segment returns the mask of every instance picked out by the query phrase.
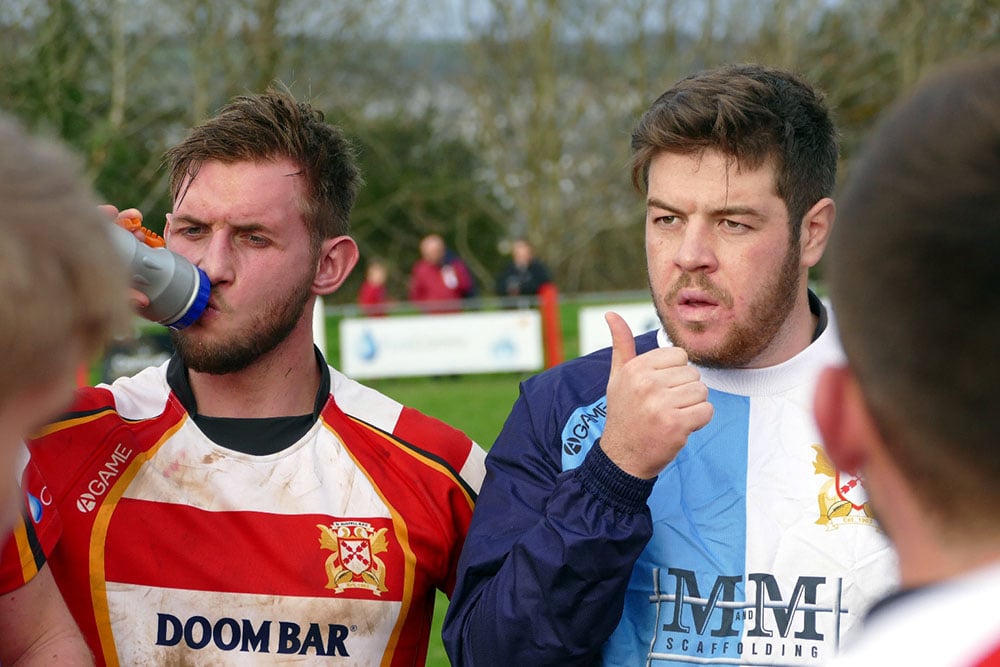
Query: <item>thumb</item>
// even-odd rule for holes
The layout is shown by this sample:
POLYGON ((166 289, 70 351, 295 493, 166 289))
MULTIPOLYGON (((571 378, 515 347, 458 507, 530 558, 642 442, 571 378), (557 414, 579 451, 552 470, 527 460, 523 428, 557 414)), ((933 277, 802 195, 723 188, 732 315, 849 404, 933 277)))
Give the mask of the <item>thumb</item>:
POLYGON ((634 337, 629 326, 619 314, 610 311, 605 314, 605 319, 609 327, 612 339, 611 374, 636 357, 636 353, 634 337))

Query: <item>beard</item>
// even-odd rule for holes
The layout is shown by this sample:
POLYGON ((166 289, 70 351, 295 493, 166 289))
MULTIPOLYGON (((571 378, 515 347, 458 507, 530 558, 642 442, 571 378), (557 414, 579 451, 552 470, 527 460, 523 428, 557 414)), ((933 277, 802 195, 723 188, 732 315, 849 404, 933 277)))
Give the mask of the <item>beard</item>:
POLYGON ((694 349, 685 338, 685 331, 700 333, 708 328, 703 322, 679 325, 671 321, 664 315, 666 304, 675 303, 680 289, 694 286, 704 291, 726 307, 731 307, 733 303, 732 295, 712 283, 705 273, 685 273, 674 284, 661 302, 654 300, 659 319, 672 343, 686 350, 690 363, 707 368, 745 368, 772 343, 794 307, 800 284, 799 266, 800 250, 798 243, 792 242, 778 271, 749 305, 747 317, 733 324, 720 343, 709 349, 694 349))
POLYGON ((255 328, 239 332, 227 340, 213 341, 199 340, 186 330, 170 332, 176 350, 188 369, 216 375, 238 372, 248 367, 261 357, 274 349, 289 336, 301 318, 311 294, 313 274, 307 274, 285 299, 274 299, 263 304, 263 315, 255 328))

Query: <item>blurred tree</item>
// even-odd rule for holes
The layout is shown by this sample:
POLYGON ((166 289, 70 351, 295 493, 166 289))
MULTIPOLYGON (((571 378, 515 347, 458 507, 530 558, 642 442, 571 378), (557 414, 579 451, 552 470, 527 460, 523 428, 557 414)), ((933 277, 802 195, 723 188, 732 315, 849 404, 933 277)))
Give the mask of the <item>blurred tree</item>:
POLYGON ((488 0, 464 3, 471 67, 461 79, 468 103, 465 126, 489 165, 501 199, 513 205, 512 233, 527 235, 549 261, 565 291, 643 287, 642 204, 629 191, 627 172, 628 135, 636 118, 655 97, 681 75, 725 62, 754 61, 796 69, 825 90, 844 131, 843 156, 847 165, 880 111, 934 63, 1000 46, 1000 2, 990 0, 886 0, 868 3, 831 2, 827 0, 488 0))
POLYGON ((554 270, 568 291, 634 282, 636 265, 630 261, 606 263, 601 273, 595 271, 594 250, 616 256, 632 252, 633 243, 616 243, 617 235, 602 235, 611 245, 597 246, 594 238, 605 230, 634 224, 636 201, 628 195, 621 170, 628 153, 621 139, 636 96, 623 90, 612 61, 609 24, 621 15, 610 2, 549 0, 491 1, 485 19, 467 3, 466 24, 473 37, 467 43, 470 67, 459 75, 466 102, 458 125, 481 152, 499 200, 514 210, 507 234, 526 237, 554 270))
MULTIPOLYGON (((128 42, 129 5, 122 0, 111 3, 81 0, 50 0, 44 3, 26 3, 4 9, 0 37, 4 46, 0 51, 0 93, 6 109, 21 117, 34 130, 59 137, 80 153, 97 188, 108 201, 154 209, 158 198, 147 194, 156 185, 160 150, 154 133, 162 131, 163 115, 150 105, 140 88, 129 88, 131 69, 142 66, 146 55, 150 53, 150 40, 136 45, 128 42)), ((152 43, 163 38, 153 32, 152 43)))
MULTIPOLYGON (((352 218, 352 232, 362 250, 362 263, 376 256, 390 262, 390 292, 398 298, 406 298, 406 282, 411 266, 417 260, 419 240, 428 233, 438 233, 466 262, 476 278, 481 293, 489 294, 501 261, 497 247, 510 213, 502 208, 490 191, 489 184, 481 180, 482 164, 474 150, 459 138, 434 129, 434 118, 428 114, 415 118, 400 114, 369 122, 347 116, 336 120, 355 138, 365 182, 352 218)), ((361 280, 361 272, 356 271, 350 282, 331 301, 353 301, 361 280)))
POLYGON ((59 136, 79 148, 94 112, 92 100, 85 89, 88 67, 98 50, 83 24, 88 12, 71 0, 49 0, 38 5, 22 5, 3 27, 5 61, 0 69, 0 91, 7 106, 16 101, 17 110, 31 128, 59 136))
POLYGON ((165 4, 144 0, 50 0, 40 3, 0 0, 0 96, 6 109, 23 118, 30 128, 62 138, 82 154, 97 189, 107 201, 144 210, 148 226, 161 231, 170 204, 161 162, 164 150, 182 137, 187 127, 207 117, 234 95, 263 89, 269 83, 279 79, 289 83, 297 94, 307 99, 313 89, 324 89, 332 76, 322 70, 339 57, 358 73, 354 80, 366 80, 361 60, 353 60, 354 44, 392 18, 396 0, 373 3, 355 0, 318 6, 306 0, 191 0, 165 4), (325 44, 302 37, 318 34, 317 25, 339 37, 325 44), (303 63, 310 63, 311 78, 296 86, 296 74, 305 70, 303 63), (317 52, 323 55, 322 63, 315 64, 317 52))
POLYGON ((564 292, 641 288, 645 283, 641 197, 631 191, 627 171, 629 134, 637 116, 664 89, 683 74, 722 62, 753 60, 796 68, 827 92, 843 132, 843 177, 878 113, 928 69, 945 60, 1000 47, 1000 0, 878 0, 862 3, 825 0, 459 0, 437 3, 408 0, 186 0, 163 4, 150 0, 0 0, 0 101, 37 131, 58 135, 81 153, 100 193, 110 202, 142 208, 151 227, 160 228, 169 205, 161 159, 164 149, 235 94, 259 90, 277 79, 321 109, 334 110, 360 139, 370 185, 359 207, 358 228, 364 247, 381 254, 415 252, 415 237, 425 229, 443 232, 481 279, 496 269, 496 239, 525 234, 551 266, 564 292), (392 227, 393 215, 406 224, 392 227))

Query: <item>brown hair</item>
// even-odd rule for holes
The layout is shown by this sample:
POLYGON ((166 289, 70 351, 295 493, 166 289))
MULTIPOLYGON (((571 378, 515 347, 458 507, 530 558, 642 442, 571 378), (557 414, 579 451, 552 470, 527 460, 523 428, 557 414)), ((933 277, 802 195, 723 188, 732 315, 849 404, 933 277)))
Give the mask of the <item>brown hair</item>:
POLYGON ((831 237, 826 275, 848 358, 891 455, 927 508, 936 512, 943 525, 967 526, 978 521, 1000 528, 1000 516, 993 509, 1000 500, 1000 449, 996 440, 1000 427, 1000 353, 1000 145, 1000 54, 951 66, 924 80, 918 89, 883 118, 845 192, 838 221, 831 237))
POLYGON ((183 197, 182 187, 187 177, 194 177, 203 163, 209 161, 228 163, 248 161, 258 162, 289 158, 299 166, 307 187, 307 201, 302 202, 302 212, 315 247, 324 239, 348 234, 350 214, 362 182, 353 147, 339 128, 325 122, 323 113, 302 102, 298 102, 286 91, 272 87, 262 94, 235 97, 212 118, 193 129, 183 141, 168 151, 166 157, 170 173, 170 191, 175 204, 183 197))
POLYGON ((740 168, 757 169, 771 159, 775 165, 777 194, 786 202, 794 241, 798 239, 802 217, 817 201, 832 194, 835 184, 838 156, 838 135, 822 94, 797 75, 781 70, 747 64, 725 66, 695 74, 681 80, 659 97, 641 117, 632 134, 632 181, 637 190, 643 191, 648 183, 648 170, 653 157, 660 152, 691 154, 714 149, 734 158, 740 168))

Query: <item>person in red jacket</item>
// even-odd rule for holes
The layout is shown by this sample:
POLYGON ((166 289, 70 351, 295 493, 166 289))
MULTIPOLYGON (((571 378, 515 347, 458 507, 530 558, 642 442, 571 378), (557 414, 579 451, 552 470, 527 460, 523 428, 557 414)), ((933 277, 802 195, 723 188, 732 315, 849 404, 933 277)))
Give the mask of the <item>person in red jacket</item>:
POLYGON ((421 303, 424 310, 428 312, 453 312, 459 310, 454 301, 472 296, 474 285, 472 278, 464 262, 456 255, 448 251, 442 237, 437 234, 430 234, 420 241, 420 258, 413 266, 410 277, 409 296, 410 301, 421 303))
POLYGON ((378 316, 385 315, 388 298, 386 284, 388 271, 384 263, 378 260, 372 260, 367 266, 364 280, 359 290, 358 297, 358 302, 365 314, 371 316, 378 316))

